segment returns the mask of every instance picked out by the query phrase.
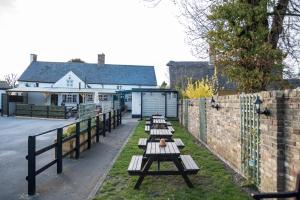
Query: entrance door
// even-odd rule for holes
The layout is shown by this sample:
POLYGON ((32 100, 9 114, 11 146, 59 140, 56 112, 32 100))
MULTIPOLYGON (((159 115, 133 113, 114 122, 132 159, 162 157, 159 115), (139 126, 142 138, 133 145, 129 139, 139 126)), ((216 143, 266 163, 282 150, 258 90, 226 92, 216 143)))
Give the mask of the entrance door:
POLYGON ((56 105, 57 107, 58 103, 58 95, 56 94, 51 94, 51 105, 56 105))
POLYGON ((143 94, 142 111, 142 115, 143 117, 147 116, 151 116, 155 114, 159 114, 165 116, 165 93, 157 92, 144 92, 143 94))

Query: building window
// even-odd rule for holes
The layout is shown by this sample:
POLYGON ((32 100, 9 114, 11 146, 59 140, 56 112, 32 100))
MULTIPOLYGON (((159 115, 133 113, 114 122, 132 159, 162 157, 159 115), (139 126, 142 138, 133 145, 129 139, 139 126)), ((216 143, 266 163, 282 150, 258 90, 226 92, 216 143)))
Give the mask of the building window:
POLYGON ((121 90, 122 88, 121 84, 120 86, 119 84, 117 87, 117 90, 121 90))
POLYGON ((132 100, 132 95, 130 94, 129 93, 127 101, 131 102, 132 100))
POLYGON ((87 94, 86 99, 87 102, 93 102, 94 101, 93 94, 87 94))
POLYGON ((70 76, 66 81, 67 85, 67 87, 73 87, 73 81, 70 76))
POLYGON ((63 97, 63 102, 68 103, 77 103, 77 95, 73 94, 74 95, 70 94, 64 94, 63 97))
POLYGON ((108 99, 108 95, 102 94, 100 94, 98 95, 99 101, 107 101, 108 99))

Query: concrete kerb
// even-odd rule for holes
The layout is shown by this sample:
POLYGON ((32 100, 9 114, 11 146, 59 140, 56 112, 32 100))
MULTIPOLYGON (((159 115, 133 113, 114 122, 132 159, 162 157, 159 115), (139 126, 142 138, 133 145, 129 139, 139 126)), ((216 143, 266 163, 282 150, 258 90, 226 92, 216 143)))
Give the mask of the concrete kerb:
POLYGON ((112 168, 116 161, 119 157, 119 156, 127 144, 129 140, 132 136, 135 131, 136 128, 138 124, 133 128, 132 129, 130 135, 126 140, 125 142, 122 146, 118 152, 116 156, 113 160, 110 165, 105 172, 103 176, 100 177, 95 186, 90 193, 86 200, 92 200, 94 198, 101 187, 108 174, 112 168))

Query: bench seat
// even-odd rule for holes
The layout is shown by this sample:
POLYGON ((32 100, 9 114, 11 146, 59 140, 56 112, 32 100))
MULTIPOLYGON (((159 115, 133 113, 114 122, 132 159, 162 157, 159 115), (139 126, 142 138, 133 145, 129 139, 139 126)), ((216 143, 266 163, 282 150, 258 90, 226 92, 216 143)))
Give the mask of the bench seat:
POLYGON ((150 121, 146 121, 145 124, 147 125, 151 125, 151 122, 150 121))
POLYGON ((142 166, 143 156, 141 155, 133 155, 130 162, 128 169, 128 173, 131 175, 137 175, 141 173, 142 166))
POLYGON ((172 126, 171 122, 166 122, 167 127, 168 126, 172 126))
POLYGON ((147 142, 147 138, 140 138, 138 143, 138 147, 144 149, 146 148, 147 142))
POLYGON ((168 126, 168 128, 173 134, 175 132, 174 128, 172 126, 168 126))
POLYGON ((145 132, 150 132, 150 126, 149 125, 145 125, 145 132))
POLYGON ((185 147, 185 146, 181 139, 177 138, 174 138, 174 141, 177 147, 181 149, 185 147))
POLYGON ((180 155, 180 157, 182 161, 183 165, 185 169, 184 170, 189 173, 191 174, 195 174, 199 171, 199 167, 198 166, 190 155, 180 155))

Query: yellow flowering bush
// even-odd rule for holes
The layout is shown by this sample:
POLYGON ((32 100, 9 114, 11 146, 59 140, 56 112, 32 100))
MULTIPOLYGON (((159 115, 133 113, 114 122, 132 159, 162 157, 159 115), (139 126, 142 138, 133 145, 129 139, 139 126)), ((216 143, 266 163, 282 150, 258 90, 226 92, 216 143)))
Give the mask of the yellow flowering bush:
POLYGON ((212 77, 212 79, 207 78, 193 82, 192 83, 192 79, 189 79, 188 82, 186 89, 182 92, 184 97, 184 98, 193 99, 199 98, 210 97, 217 93, 217 88, 218 84, 217 83, 217 79, 214 78, 216 77, 212 77))

